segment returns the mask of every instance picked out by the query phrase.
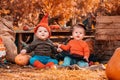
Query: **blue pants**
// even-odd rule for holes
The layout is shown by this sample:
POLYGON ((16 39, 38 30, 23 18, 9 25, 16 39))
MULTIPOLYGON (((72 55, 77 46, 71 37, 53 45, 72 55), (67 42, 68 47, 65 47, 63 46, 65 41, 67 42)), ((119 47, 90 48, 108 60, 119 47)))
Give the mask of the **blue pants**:
POLYGON ((72 58, 68 56, 67 55, 64 59, 64 61, 62 65, 63 66, 69 66, 73 64, 76 64, 81 67, 87 67, 88 65, 88 63, 82 60, 77 60, 72 58))
POLYGON ((55 59, 50 58, 52 57, 46 56, 42 56, 34 55, 34 56, 30 58, 30 64, 33 65, 36 60, 37 60, 43 63, 43 64, 47 64, 49 62, 53 62, 54 64, 58 64, 58 61, 55 59))

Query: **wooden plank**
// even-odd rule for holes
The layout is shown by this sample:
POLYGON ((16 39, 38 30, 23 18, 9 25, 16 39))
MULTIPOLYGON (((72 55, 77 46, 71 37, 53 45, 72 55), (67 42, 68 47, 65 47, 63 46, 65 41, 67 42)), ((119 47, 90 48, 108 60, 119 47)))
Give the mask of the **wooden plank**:
MULTIPOLYGON (((69 38, 71 36, 54 36, 56 35, 49 37, 52 39, 58 38, 60 39, 63 38, 69 38)), ((96 36, 93 35, 89 35, 91 36, 84 36, 84 38, 94 38, 96 36)))
POLYGON ((99 23, 110 23, 108 24, 115 23, 120 23, 120 16, 99 16, 96 18, 96 22, 99 23))
POLYGON ((120 29, 97 29, 95 33, 97 35, 101 34, 106 35, 117 35, 115 36, 120 35, 120 29))
POLYGON ((53 35, 49 38, 67 38, 71 36, 72 35, 58 35, 60 36, 56 35, 53 35))
POLYGON ((108 25, 110 24, 97 24, 96 26, 96 30, 101 29, 120 29, 120 23, 116 23, 112 24, 108 25))
POLYGON ((120 35, 112 36, 114 35, 109 36, 111 35, 106 35, 98 34, 100 35, 96 35, 95 38, 97 40, 120 40, 120 35))
MULTIPOLYGON (((34 33, 34 31, 32 30, 28 31, 20 30, 16 30, 13 32, 18 33, 34 33)), ((52 32, 71 32, 71 30, 66 29, 64 30, 52 30, 52 32)))
POLYGON ((22 34, 19 34, 18 37, 18 51, 19 53, 22 48, 21 42, 23 41, 22 38, 22 34))
MULTIPOLYGON (((69 29, 70 30, 66 29, 62 30, 64 29, 60 30, 62 29, 58 30, 52 30, 52 33, 70 33, 73 32, 69 29)), ((20 30, 14 30, 14 33, 34 33, 34 31, 32 30, 28 31, 20 30)), ((93 31, 86 31, 86 33, 93 33, 93 31)))

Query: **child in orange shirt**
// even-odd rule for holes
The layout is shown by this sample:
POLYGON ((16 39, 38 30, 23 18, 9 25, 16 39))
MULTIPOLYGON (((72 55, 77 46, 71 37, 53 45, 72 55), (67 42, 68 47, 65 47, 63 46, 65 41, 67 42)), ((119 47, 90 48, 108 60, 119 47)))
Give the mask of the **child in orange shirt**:
POLYGON ((64 57, 64 61, 62 65, 63 66, 69 66, 73 64, 77 64, 81 67, 87 67, 88 65, 88 60, 90 53, 89 47, 88 46, 86 42, 84 41, 83 40, 83 39, 85 35, 85 27, 81 24, 76 24, 78 25, 74 25, 72 33, 73 39, 68 42, 67 45, 59 44, 58 43, 58 47, 62 49, 64 51, 69 51, 69 55, 67 55, 64 57))

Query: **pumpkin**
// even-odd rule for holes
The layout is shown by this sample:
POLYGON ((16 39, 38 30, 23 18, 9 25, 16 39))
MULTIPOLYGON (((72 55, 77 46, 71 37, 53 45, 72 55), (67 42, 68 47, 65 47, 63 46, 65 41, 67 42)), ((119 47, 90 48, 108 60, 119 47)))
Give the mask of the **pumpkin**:
POLYGON ((21 66, 24 66, 28 64, 29 62, 30 56, 26 54, 22 55, 24 54, 18 54, 15 58, 15 63, 21 66))
POLYGON ((60 29, 60 26, 58 25, 50 25, 50 27, 52 30, 56 30, 60 29))
POLYGON ((114 53, 110 60, 108 62, 106 68, 106 74, 109 80, 120 80, 120 48, 117 48, 114 53))

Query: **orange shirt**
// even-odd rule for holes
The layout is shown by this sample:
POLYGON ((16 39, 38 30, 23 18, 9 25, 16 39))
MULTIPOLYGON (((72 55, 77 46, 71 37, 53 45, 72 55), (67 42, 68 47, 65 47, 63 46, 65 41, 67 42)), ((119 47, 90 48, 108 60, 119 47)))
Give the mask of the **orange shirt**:
POLYGON ((71 54, 75 54, 83 56, 89 58, 90 52, 89 48, 86 42, 82 40, 70 40, 67 45, 63 45, 63 43, 60 47, 60 48, 66 51, 68 51, 69 50, 71 54))

